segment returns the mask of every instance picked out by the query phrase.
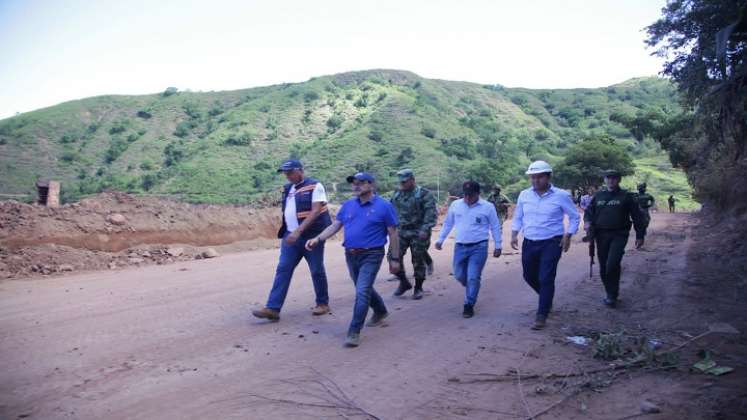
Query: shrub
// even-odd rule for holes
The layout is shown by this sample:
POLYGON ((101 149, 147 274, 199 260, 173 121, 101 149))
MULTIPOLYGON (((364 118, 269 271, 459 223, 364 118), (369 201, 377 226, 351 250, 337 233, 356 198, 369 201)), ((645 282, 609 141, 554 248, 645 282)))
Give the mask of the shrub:
POLYGON ((126 151, 128 147, 128 143, 120 138, 112 140, 110 145, 105 154, 105 161, 108 165, 113 162, 126 151))
POLYGON ((370 131, 367 137, 371 140, 376 142, 380 142, 382 140, 382 136, 383 137, 381 132, 377 130, 373 130, 371 131, 370 131))
POLYGON ((167 97, 175 94, 178 93, 178 89, 175 87, 168 87, 162 94, 163 97, 167 97))
POLYGON ((189 132, 191 128, 190 124, 186 122, 179 122, 181 123, 177 124, 176 128, 173 134, 178 137, 183 138, 189 135, 189 132))
POLYGON ((131 143, 137 140, 140 136, 136 133, 132 133, 127 136, 127 141, 131 143))
POLYGON ((344 117, 338 114, 334 114, 336 115, 332 115, 327 121, 326 124, 330 130, 330 131, 334 132, 335 131, 341 126, 344 121, 344 117))
POLYGON ((222 104, 220 102, 216 101, 215 101, 212 106, 208 113, 211 116, 216 116, 221 114, 224 112, 224 108, 222 104))
POLYGON ((78 136, 72 133, 66 133, 61 137, 60 142, 64 144, 73 143, 77 141, 78 140, 78 136))
POLYGON ((79 157, 80 157, 78 153, 73 151, 64 151, 61 155, 61 157, 60 157, 63 162, 70 163, 79 159, 79 157))
POLYGON ((232 136, 224 140, 223 144, 231 146, 247 146, 251 145, 252 141, 251 135, 247 131, 236 136, 232 136))
POLYGON ((270 106, 268 105, 262 105, 259 109, 260 112, 264 113, 268 113, 270 110, 270 106))
POLYGON ((154 174, 147 174, 142 177, 141 184, 142 188, 146 191, 149 191, 155 184, 157 180, 157 176, 154 174))
POLYGON ((153 164, 151 161, 147 160, 145 160, 139 166, 141 170, 152 170, 153 168, 153 164))
POLYGON ((164 151, 165 158, 164 161, 164 165, 168 167, 173 165, 183 159, 185 154, 182 148, 178 146, 173 143, 167 145, 164 151))
POLYGON ((126 121, 122 120, 122 121, 115 121, 109 131, 109 134, 118 134, 123 132, 127 130, 126 124, 127 126, 126 121))
POLYGON ((184 113, 192 119, 199 119, 201 116, 201 112, 196 104, 190 103, 188 103, 183 106, 184 113))
POLYGON ((368 103, 368 99, 366 95, 365 95, 361 97, 354 102, 354 106, 359 108, 363 108, 367 107, 368 103))
POLYGON ((421 132, 424 136, 432 139, 435 138, 436 134, 436 130, 434 128, 430 127, 424 127, 421 132))
POLYGON ((90 135, 91 134, 95 133, 98 129, 99 128, 99 124, 97 123, 92 123, 87 127, 87 131, 90 135))
POLYGON ((319 99, 320 95, 315 91, 309 91, 304 94, 304 101, 308 103, 319 99))
POLYGON ((144 110, 141 110, 136 113, 137 117, 144 119, 150 119, 152 116, 153 115, 149 112, 144 110))

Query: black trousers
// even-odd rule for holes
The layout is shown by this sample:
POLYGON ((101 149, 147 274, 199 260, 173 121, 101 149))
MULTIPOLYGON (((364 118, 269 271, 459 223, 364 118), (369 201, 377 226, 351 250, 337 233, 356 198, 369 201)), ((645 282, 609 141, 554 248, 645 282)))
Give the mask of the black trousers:
POLYGON ((610 230, 606 231, 595 231, 594 235, 599 263, 600 272, 600 276, 604 285, 607 297, 614 300, 618 298, 621 272, 621 263, 629 237, 629 230, 610 230))

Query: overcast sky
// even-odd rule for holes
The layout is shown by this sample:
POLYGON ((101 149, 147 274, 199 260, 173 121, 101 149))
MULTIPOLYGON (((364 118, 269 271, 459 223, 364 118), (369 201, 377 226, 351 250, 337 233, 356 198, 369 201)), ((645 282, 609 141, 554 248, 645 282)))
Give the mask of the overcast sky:
POLYGON ((665 0, 563 0, 465 1, 417 0, 264 1, 236 0, 185 1, 35 0, 0 0, 0 118, 74 99, 103 94, 138 94, 159 92, 170 86, 194 90, 226 90, 308 80, 312 77, 354 70, 385 68, 410 70, 424 77, 537 88, 601 87, 634 77, 658 74, 662 63, 645 49, 643 28, 657 20, 665 0))

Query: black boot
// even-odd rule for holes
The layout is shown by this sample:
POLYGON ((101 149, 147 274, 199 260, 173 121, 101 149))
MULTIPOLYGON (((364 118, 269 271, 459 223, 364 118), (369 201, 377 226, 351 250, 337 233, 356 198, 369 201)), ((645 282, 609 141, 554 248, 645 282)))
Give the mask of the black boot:
POLYGON ((463 317, 466 318, 470 318, 474 316, 474 309, 473 305, 464 304, 463 315, 463 317))
POLYGON ((401 296, 406 292, 411 289, 412 289, 412 285, 406 278, 404 279, 400 279, 400 283, 397 289, 394 293, 393 295, 397 297, 401 296))
POLYGON ((423 280, 417 280, 416 278, 415 290, 414 288, 413 299, 415 300, 419 300, 423 298, 423 280))

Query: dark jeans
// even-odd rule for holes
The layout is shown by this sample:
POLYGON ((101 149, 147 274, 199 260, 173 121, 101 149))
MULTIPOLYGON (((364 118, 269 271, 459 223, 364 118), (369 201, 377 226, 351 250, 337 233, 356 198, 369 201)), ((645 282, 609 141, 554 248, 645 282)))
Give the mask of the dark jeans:
POLYGON ((352 319, 349 327, 348 334, 355 333, 360 333, 365 321, 370 306, 375 314, 383 314, 387 312, 387 309, 382 298, 375 290, 373 285, 385 255, 383 249, 379 251, 374 251, 357 254, 352 254, 346 251, 346 260, 349 272, 356 289, 356 293, 352 319))
POLYGON ((320 242, 315 248, 310 251, 305 249, 305 245, 307 238, 301 237, 294 245, 288 245, 285 240, 286 235, 281 242, 281 250, 278 264, 272 288, 266 306, 271 309, 279 311, 282 307, 288 292, 293 273, 302 258, 306 259, 310 270, 316 297, 316 305, 328 304, 329 303, 327 278, 323 262, 324 252, 324 242, 320 242))
POLYGON ((488 254, 488 241, 483 241, 478 243, 468 244, 457 243, 455 246, 453 261, 453 271, 455 279, 461 283, 465 288, 465 305, 475 305, 479 292, 481 284, 481 274, 487 260, 488 254))
POLYGON ((547 316, 552 305, 555 289, 555 280, 558 263, 562 254, 561 241, 562 237, 555 237, 550 239, 535 241, 524 239, 522 246, 522 257, 523 275, 526 282, 539 296, 539 300, 537 314, 547 316))
POLYGON ((629 234, 627 229, 622 231, 596 231, 594 235, 596 243, 598 257, 599 261, 600 275, 606 291, 607 297, 614 300, 618 298, 621 272, 621 263, 628 240, 629 234))

